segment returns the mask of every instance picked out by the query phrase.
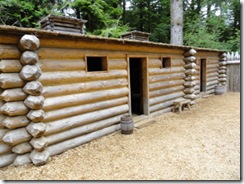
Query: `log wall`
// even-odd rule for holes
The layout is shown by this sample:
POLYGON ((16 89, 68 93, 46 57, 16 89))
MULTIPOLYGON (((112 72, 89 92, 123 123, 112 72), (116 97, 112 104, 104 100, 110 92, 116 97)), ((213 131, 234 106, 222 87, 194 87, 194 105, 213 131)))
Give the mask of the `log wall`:
POLYGON ((197 97, 198 99, 201 95, 201 92, 203 92, 209 94, 214 94, 215 92, 215 88, 219 83, 219 58, 218 53, 214 53, 208 52, 210 53, 202 52, 198 52, 196 55, 197 58, 196 63, 196 72, 197 70, 196 77, 196 84, 194 88, 195 92, 194 93, 197 97), (202 91, 200 89, 200 85, 201 79, 200 81, 201 64, 201 60, 205 60, 206 62, 206 91, 202 91))
POLYGON ((183 92, 184 88, 183 83, 184 85, 185 72, 183 58, 181 55, 170 55, 170 57, 168 56, 164 56, 156 58, 151 57, 148 62, 149 62, 148 66, 149 84, 149 105, 150 113, 159 112, 159 111, 163 112, 167 112, 171 111, 173 102, 175 99, 180 98, 184 96, 183 92), (171 59, 171 65, 170 67, 162 68, 162 57, 166 57, 171 59))
POLYGON ((12 164, 16 166, 31 163, 38 165, 43 165, 49 161, 49 157, 63 152, 69 149, 120 129, 120 117, 131 112, 131 103, 129 67, 130 58, 143 58, 143 77, 143 107, 147 114, 163 113, 171 111, 174 100, 181 98, 188 98, 192 101, 200 96, 200 66, 197 59, 206 59, 207 63, 206 78, 206 85, 207 93, 213 93, 216 85, 225 78, 225 69, 223 55, 219 56, 219 52, 210 52, 187 49, 182 47, 176 48, 152 45, 152 47, 132 42, 128 44, 120 43, 116 40, 106 43, 102 40, 84 37, 77 41, 73 36, 67 38, 55 37, 57 35, 48 36, 43 33, 37 36, 20 33, 16 34, 6 33, 0 35, 0 141, 0 168, 12 164), (107 58, 107 71, 87 72, 87 56, 107 58), (163 58, 171 60, 164 67, 163 58))
MULTIPOLYGON (((51 155, 58 154, 74 146, 76 146, 89 141, 103 135, 119 129, 118 123, 120 122, 120 116, 129 112, 128 100, 129 88, 128 90, 127 67, 126 56, 108 56, 108 71, 88 72, 86 70, 85 54, 78 52, 76 56, 73 49, 63 49, 57 52, 65 52, 67 57, 57 58, 50 57, 43 52, 51 52, 52 50, 44 47, 39 50, 40 55, 43 59, 39 60, 38 65, 43 72, 38 81, 43 84, 43 91, 42 93, 45 100, 43 107, 45 114, 45 118, 43 121, 46 125, 46 130, 44 134, 48 144, 47 148, 51 155), (72 58, 68 57, 72 55, 72 58)), ((99 55, 104 56, 104 53, 91 53, 87 56, 99 55)))

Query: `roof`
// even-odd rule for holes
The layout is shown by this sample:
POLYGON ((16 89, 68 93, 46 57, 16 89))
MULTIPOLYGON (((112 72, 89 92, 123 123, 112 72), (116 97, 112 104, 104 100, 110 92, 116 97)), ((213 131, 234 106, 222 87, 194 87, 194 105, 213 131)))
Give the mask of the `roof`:
POLYGON ((143 32, 134 30, 134 31, 129 32, 119 35, 122 36, 134 34, 142 35, 147 36, 151 35, 151 33, 143 32))
POLYGON ((67 21, 71 23, 86 23, 87 21, 88 20, 79 19, 71 17, 65 16, 51 15, 51 14, 47 16, 40 20, 39 23, 41 24, 49 20, 53 20, 53 21, 57 20, 60 21, 60 20, 65 22, 67 21))
POLYGON ((61 32, 45 30, 33 28, 26 28, 13 26, 1 25, 0 28, 0 33, 4 33, 9 34, 9 33, 16 34, 33 34, 37 36, 50 37, 56 37, 74 39, 79 40, 79 39, 83 40, 96 41, 103 41, 107 43, 128 44, 141 45, 155 47, 173 48, 178 49, 194 49, 200 51, 221 52, 227 52, 224 50, 213 49, 205 48, 193 47, 191 46, 177 45, 162 43, 147 41, 142 41, 125 39, 109 38, 104 37, 87 35, 70 33, 61 32))

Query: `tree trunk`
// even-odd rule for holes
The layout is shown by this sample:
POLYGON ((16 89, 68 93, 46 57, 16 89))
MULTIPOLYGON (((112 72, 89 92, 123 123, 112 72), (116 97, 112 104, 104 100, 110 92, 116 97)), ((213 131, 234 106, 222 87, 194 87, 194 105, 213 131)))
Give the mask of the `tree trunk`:
POLYGON ((176 45, 183 45, 183 0, 171 0, 171 6, 170 10, 171 14, 171 39, 170 43, 176 45))

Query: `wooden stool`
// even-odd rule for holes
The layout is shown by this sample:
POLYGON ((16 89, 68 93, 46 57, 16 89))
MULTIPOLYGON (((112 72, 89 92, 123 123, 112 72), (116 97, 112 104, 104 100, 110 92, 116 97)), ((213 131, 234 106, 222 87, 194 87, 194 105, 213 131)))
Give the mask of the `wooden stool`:
POLYGON ((172 111, 175 112, 177 108, 179 109, 179 113, 181 113, 181 109, 182 111, 184 107, 187 107, 189 111, 190 109, 190 104, 191 100, 187 99, 177 99, 179 100, 175 100, 173 103, 173 107, 172 111))

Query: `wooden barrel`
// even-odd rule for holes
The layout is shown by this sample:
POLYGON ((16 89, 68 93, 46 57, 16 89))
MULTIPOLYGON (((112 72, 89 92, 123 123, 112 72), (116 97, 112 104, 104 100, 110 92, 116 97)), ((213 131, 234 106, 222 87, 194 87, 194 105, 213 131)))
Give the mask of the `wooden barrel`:
POLYGON ((132 116, 130 115, 123 115, 121 118, 121 133, 124 134, 132 134, 133 132, 134 125, 132 116))
POLYGON ((215 95, 220 95, 224 94, 225 91, 225 87, 223 86, 217 85, 215 88, 215 95))

